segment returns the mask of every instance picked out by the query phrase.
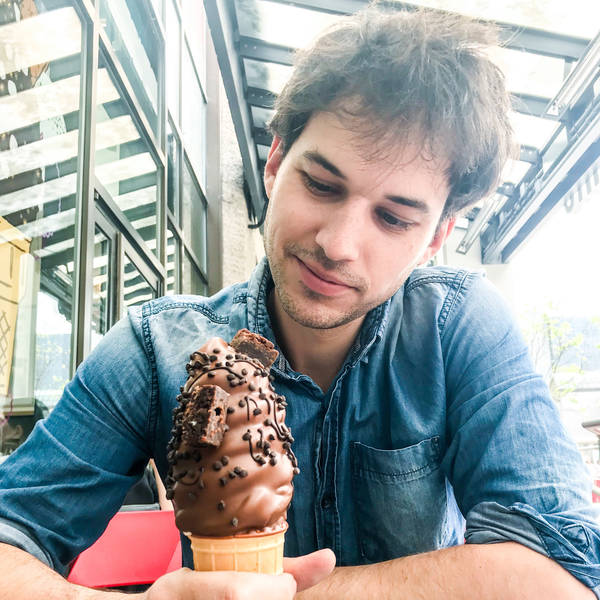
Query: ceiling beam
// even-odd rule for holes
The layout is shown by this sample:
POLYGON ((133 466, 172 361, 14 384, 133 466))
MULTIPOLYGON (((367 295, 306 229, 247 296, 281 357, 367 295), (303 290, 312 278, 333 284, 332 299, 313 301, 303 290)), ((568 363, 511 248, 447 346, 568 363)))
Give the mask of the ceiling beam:
POLYGON ((205 0, 204 4, 207 21, 209 25, 228 102, 241 153, 245 176, 248 184, 254 215, 260 215, 265 201, 258 175, 258 159, 256 149, 252 139, 252 119, 249 106, 245 100, 245 79, 241 60, 237 53, 235 40, 238 33, 233 26, 235 15, 232 15, 233 4, 224 0, 205 0))
POLYGON ((267 109, 273 109, 276 98, 275 94, 267 90, 252 87, 248 87, 246 91, 246 97, 249 105, 267 109))
MULTIPOLYGON (((500 38, 504 46, 513 49, 525 51, 570 61, 575 61, 579 59, 590 42, 588 39, 551 32, 517 25, 513 23, 495 22, 500 28, 500 38)), ((369 0, 270 0, 278 3, 333 14, 352 14, 369 5, 369 0)), ((384 6, 402 10, 416 10, 423 7, 407 2, 381 2, 384 6)), ((440 12, 449 13, 448 9, 440 12)))
POLYGON ((527 237, 542 221, 556 204, 565 196, 591 164, 600 157, 600 105, 590 112, 573 137, 574 141, 558 159, 545 172, 541 170, 528 183, 524 184, 517 194, 505 202, 481 236, 482 260, 484 264, 505 263, 527 237))

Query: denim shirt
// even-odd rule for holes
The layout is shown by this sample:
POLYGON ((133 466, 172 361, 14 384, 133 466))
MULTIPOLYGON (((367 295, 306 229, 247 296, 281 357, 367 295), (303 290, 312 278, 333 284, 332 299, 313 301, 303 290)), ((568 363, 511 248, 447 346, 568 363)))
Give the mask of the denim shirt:
MULTIPOLYGON (((324 392, 306 375, 293 370, 282 352, 272 368, 277 391, 288 397, 287 417, 301 471, 294 481, 295 492, 288 512, 287 555, 293 556, 330 546, 341 565, 366 564, 459 544, 515 541, 552 558, 600 596, 600 515, 592 508, 590 478, 573 442, 567 437, 543 379, 534 372, 525 345, 507 309, 490 284, 480 274, 448 268, 418 268, 392 298, 370 312, 330 388, 324 392)), ((36 426, 28 441, 0 465, 0 539, 25 549, 64 574, 73 559, 97 539, 152 456, 164 480, 167 471, 166 450, 177 393, 186 379, 185 363, 191 353, 213 335, 229 340, 243 326, 276 342, 265 303, 273 282, 264 259, 247 282, 230 287, 209 298, 194 296, 163 297, 129 311, 80 366, 51 415, 36 426)), ((188 544, 184 545, 184 561, 189 563, 188 544)))

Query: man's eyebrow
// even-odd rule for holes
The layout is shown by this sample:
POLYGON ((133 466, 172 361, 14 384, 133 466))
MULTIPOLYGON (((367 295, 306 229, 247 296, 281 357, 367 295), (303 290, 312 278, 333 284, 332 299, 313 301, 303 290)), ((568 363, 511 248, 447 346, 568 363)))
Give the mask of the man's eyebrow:
MULTIPOLYGON (((308 160, 317 163, 337 177, 346 180, 347 178, 338 168, 317 151, 313 150, 308 150, 301 155, 308 160)), ((429 206, 423 201, 415 199, 392 195, 386 195, 385 198, 395 203, 416 209, 425 214, 429 213, 429 206)))
POLYGON ((333 164, 317 151, 305 151, 302 156, 306 159, 310 161, 314 162, 318 164, 330 172, 337 177, 343 179, 347 179, 345 175, 333 164))
POLYGON ((386 195, 385 198, 395 203, 403 205, 409 207, 414 208, 425 214, 429 213, 429 206, 424 202, 420 200, 413 199, 400 196, 386 195))

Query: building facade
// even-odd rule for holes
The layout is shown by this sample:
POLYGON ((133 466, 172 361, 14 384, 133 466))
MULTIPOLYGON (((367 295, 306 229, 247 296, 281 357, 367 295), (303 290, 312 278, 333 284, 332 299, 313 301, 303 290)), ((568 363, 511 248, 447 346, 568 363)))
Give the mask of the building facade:
MULTIPOLYGON (((258 232, 249 230, 240 157, 203 8, 198 0, 0 0, 0 416, 37 418, 53 408, 77 366, 128 308, 158 296, 172 294, 211 294, 226 284, 245 278, 261 253, 258 232)), ((3 453, 9 452, 18 442, 7 440, 3 453)))

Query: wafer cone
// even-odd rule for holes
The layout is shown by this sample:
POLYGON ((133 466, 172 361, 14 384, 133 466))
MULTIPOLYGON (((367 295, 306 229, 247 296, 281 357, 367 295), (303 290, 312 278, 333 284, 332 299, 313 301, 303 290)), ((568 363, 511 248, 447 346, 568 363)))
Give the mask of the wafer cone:
POLYGON ((215 571, 220 570, 254 572, 268 574, 283 574, 283 550, 286 525, 285 529, 273 532, 226 537, 204 537, 186 534, 190 538, 194 561, 194 570, 199 571, 215 571))

